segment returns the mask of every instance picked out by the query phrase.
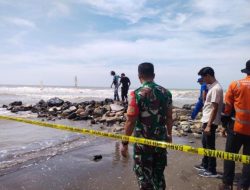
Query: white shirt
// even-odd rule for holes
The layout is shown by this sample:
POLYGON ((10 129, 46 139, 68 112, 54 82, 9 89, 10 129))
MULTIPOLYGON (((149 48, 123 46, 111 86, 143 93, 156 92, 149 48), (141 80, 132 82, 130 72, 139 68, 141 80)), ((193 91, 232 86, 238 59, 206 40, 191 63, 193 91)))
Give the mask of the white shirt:
POLYGON ((214 121, 213 122, 214 125, 219 125, 221 121, 221 114, 223 107, 223 90, 221 86, 218 82, 219 81, 215 81, 213 84, 209 85, 208 84, 208 89, 209 89, 207 94, 205 104, 204 102, 203 113, 202 111, 203 115, 201 121, 203 123, 208 123, 209 119, 213 109, 213 107, 212 103, 217 103, 218 105, 218 109, 216 117, 214 121))

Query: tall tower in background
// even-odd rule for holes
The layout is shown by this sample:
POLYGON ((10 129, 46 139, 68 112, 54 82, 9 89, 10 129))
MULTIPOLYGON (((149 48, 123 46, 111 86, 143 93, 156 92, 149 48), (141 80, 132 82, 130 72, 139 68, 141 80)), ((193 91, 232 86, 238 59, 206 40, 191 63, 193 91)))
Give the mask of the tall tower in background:
POLYGON ((42 89, 44 88, 43 81, 40 81, 40 90, 44 90, 42 89))
POLYGON ((79 87, 78 86, 78 80, 76 75, 75 77, 75 88, 79 87))

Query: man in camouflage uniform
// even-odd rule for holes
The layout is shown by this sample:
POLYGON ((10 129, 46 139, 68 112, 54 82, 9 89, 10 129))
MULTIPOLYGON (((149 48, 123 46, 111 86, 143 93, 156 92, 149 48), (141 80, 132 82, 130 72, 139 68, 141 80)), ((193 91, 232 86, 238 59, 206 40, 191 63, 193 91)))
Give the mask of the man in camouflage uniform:
MULTIPOLYGON (((153 82, 155 76, 153 63, 141 63, 138 68, 139 78, 142 86, 133 92, 132 91, 127 112, 127 120, 125 126, 125 134, 129 136, 134 132, 135 137, 150 139, 159 141, 172 142, 172 97, 171 92, 153 82)), ((138 180, 140 190, 164 190, 166 187, 164 175, 164 170, 167 162, 166 153, 166 149, 138 144, 134 144, 134 170, 138 180)), ((127 156, 128 146, 128 142, 123 142, 121 152, 123 156, 127 156)))

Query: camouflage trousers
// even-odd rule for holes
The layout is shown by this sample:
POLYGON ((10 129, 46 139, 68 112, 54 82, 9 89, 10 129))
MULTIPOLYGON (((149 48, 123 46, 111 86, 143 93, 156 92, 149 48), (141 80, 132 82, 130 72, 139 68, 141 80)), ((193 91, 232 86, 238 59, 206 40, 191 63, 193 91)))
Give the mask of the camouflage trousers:
POLYGON ((164 175, 164 170, 166 166, 167 159, 166 156, 166 152, 161 152, 163 153, 134 153, 134 171, 137 177, 138 182, 140 190, 165 190, 166 187, 164 175))

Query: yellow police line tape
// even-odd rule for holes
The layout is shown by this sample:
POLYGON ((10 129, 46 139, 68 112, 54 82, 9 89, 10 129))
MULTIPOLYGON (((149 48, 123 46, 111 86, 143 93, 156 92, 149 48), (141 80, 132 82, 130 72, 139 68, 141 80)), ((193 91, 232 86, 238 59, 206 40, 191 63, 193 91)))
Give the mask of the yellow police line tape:
POLYGON ((214 157, 225 160, 229 160, 239 162, 246 164, 250 164, 250 156, 238 154, 231 153, 217 150, 206 149, 202 148, 195 148, 191 146, 185 145, 181 145, 169 143, 147 139, 139 138, 131 136, 127 136, 123 135, 104 132, 93 130, 86 129, 69 126, 58 124, 49 123, 38 121, 31 120, 20 118, 9 116, 4 116, 0 115, 0 119, 10 120, 20 122, 36 125, 46 127, 52 128, 69 131, 79 133, 104 137, 122 140, 124 141, 128 141, 131 143, 135 143, 147 145, 174 150, 202 155, 210 157, 214 157))

